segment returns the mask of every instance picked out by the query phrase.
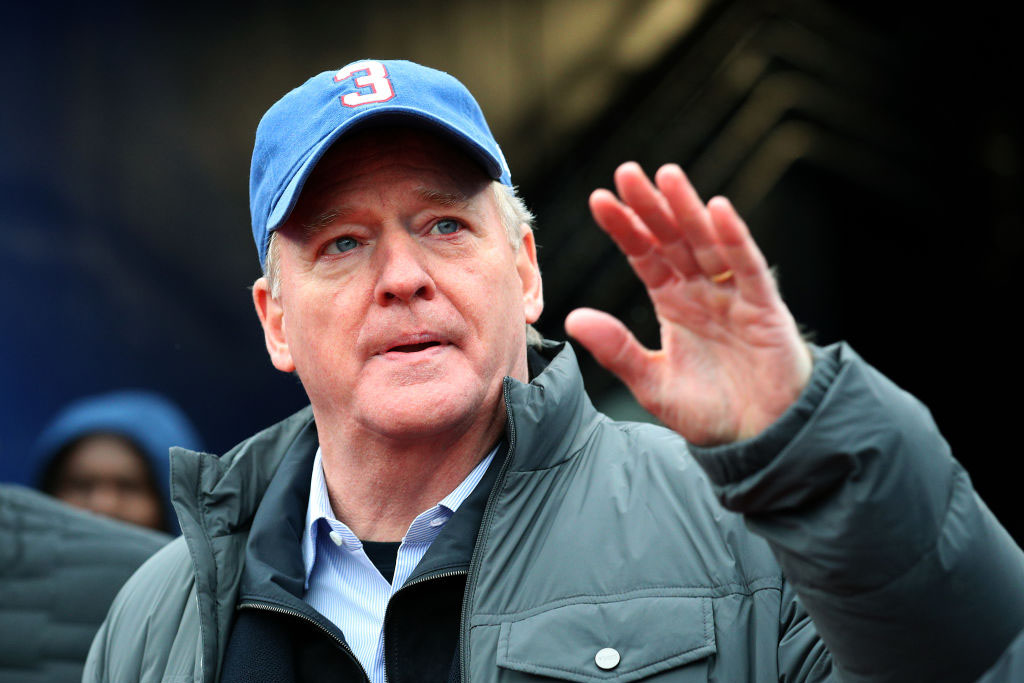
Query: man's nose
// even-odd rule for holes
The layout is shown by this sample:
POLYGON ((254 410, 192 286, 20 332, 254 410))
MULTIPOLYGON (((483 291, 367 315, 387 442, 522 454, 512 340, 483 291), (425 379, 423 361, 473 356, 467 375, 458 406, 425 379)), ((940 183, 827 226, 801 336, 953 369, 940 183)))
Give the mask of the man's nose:
POLYGON ((391 234, 381 238, 374 256, 378 261, 379 274, 374 293, 376 302, 380 305, 385 306, 398 301, 409 302, 417 298, 428 300, 433 298, 436 288, 424 261, 424 254, 415 237, 403 230, 400 234, 391 234))

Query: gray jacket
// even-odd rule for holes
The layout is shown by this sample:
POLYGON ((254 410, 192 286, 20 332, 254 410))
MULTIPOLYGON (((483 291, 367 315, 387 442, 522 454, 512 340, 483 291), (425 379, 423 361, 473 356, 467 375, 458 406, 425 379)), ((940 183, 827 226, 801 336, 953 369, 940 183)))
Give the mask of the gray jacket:
POLYGON ((978 683, 1010 683, 1024 681, 1024 632, 1023 630, 1007 649, 993 667, 986 672, 978 681, 978 683))
MULTIPOLYGON (((595 411, 586 396, 570 346, 547 344, 550 365, 528 385, 505 378, 509 453, 485 508, 466 584, 461 639, 462 677, 476 681, 634 681, 973 680, 991 665, 1024 624, 1024 556, 976 496, 924 408, 841 345, 818 351, 812 381, 797 403, 768 431, 752 441, 710 449, 689 448, 676 434, 655 426, 616 422, 595 411), (613 648, 620 660, 611 670, 598 667, 596 653, 613 648)), ((172 489, 184 536, 156 555, 126 584, 92 646, 85 680, 216 681, 236 603, 248 530, 279 464, 315 428, 308 408, 244 442, 222 457, 181 451, 172 454, 172 489)))
POLYGON ((70 507, 43 493, 19 486, 0 484, 0 681, 7 683, 54 683, 80 680, 88 649, 115 595, 132 573, 151 555, 170 540, 170 536, 70 507))

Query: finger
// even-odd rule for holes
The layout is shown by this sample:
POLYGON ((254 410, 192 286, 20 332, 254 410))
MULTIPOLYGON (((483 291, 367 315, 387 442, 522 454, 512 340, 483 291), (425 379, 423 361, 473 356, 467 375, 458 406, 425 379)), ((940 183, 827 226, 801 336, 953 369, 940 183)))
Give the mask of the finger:
POLYGON ((654 353, 643 347, 623 323, 609 314, 592 309, 582 308, 573 311, 566 317, 565 328, 569 335, 585 346, 599 363, 620 378, 644 405, 646 398, 652 395, 653 381, 656 375, 654 353))
POLYGON ((615 242, 627 257, 633 269, 650 292, 659 288, 675 277, 676 273, 659 253, 657 241, 643 223, 630 208, 622 205, 612 193, 606 190, 596 190, 590 196, 590 208, 596 222, 615 242))
POLYGON ((742 297, 753 303, 762 304, 772 303, 778 296, 776 285, 766 260, 750 234, 749 229, 726 197, 714 197, 708 204, 708 210, 719 238, 727 267, 734 272, 734 279, 742 297))
POLYGON ((663 195, 650 181, 639 165, 634 162, 626 162, 618 167, 615 173, 616 188, 624 203, 630 207, 649 229, 659 242, 662 250, 675 268, 685 277, 691 277, 701 272, 691 252, 689 243, 685 240, 670 206, 663 195))
POLYGON ((702 273, 709 277, 720 274, 728 270, 725 258, 718 241, 710 214, 681 168, 674 164, 668 164, 661 167, 656 174, 655 180, 691 248, 691 252, 702 273))

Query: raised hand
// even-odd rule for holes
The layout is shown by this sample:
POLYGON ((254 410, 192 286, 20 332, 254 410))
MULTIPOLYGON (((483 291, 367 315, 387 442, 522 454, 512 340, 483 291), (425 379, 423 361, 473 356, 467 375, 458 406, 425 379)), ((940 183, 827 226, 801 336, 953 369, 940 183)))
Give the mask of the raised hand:
POLYGON ((810 377, 812 358, 788 309, 782 301, 769 268, 741 218, 726 198, 716 197, 704 205, 678 165, 665 165, 657 173, 653 185, 638 164, 628 161, 614 173, 618 197, 606 190, 597 190, 590 196, 590 208, 598 224, 610 235, 624 253, 650 295, 661 329, 661 350, 646 350, 622 323, 608 314, 591 309, 576 309, 566 318, 565 329, 629 387, 638 401, 657 418, 696 445, 717 445, 755 436, 776 420, 798 396, 810 377))

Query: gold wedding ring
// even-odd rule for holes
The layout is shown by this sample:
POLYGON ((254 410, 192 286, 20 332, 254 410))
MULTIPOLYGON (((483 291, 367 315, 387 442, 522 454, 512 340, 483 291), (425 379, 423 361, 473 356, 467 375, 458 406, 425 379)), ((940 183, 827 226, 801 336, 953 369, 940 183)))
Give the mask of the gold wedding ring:
POLYGON ((709 278, 713 283, 718 284, 724 283, 730 279, 734 276, 734 272, 732 269, 728 269, 717 274, 713 275, 709 278))

